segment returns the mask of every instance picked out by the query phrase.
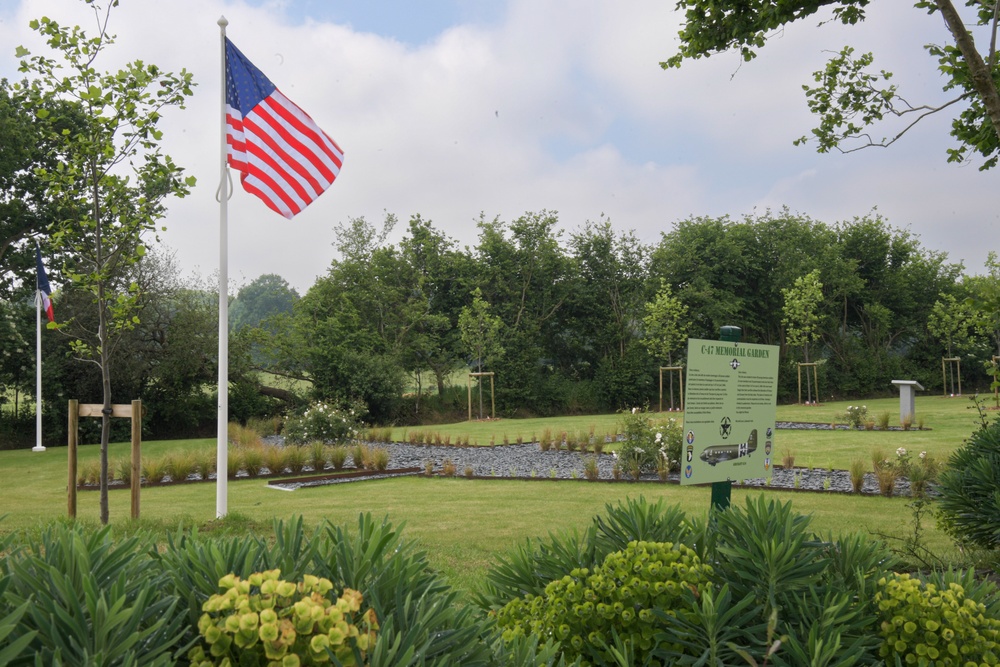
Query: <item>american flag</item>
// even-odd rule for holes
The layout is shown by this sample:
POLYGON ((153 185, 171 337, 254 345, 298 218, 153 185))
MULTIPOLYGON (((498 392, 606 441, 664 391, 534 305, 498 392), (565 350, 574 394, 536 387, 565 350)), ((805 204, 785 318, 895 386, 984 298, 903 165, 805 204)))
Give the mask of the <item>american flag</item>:
POLYGON ((258 197, 269 207, 289 219, 304 209, 331 185, 339 173, 343 160, 343 151, 308 115, 292 102, 226 38, 226 105, 228 164, 239 171, 244 190, 258 197))

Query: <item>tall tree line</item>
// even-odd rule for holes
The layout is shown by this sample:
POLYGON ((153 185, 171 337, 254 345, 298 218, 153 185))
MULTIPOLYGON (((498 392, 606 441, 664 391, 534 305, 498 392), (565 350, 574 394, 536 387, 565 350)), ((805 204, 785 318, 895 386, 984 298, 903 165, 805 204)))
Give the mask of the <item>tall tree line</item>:
MULTIPOLYGON (((420 396, 445 394, 447 378, 456 377, 464 390, 464 372, 479 369, 481 352, 461 340, 459 319, 477 297, 498 320, 496 347, 485 368, 495 373, 497 408, 506 414, 544 414, 615 409, 655 402, 656 369, 683 354, 683 345, 667 353, 649 340, 648 304, 655 303, 660 291, 676 301, 677 327, 691 337, 714 338, 723 324, 741 326, 744 341, 782 346, 781 398, 795 396, 796 362, 819 362, 823 398, 890 392, 892 379, 915 378, 930 387, 940 387, 940 359, 948 350, 927 326, 935 303, 964 302, 983 290, 984 277, 965 278, 962 265, 948 262, 944 254, 924 248, 916 237, 873 215, 831 225, 786 211, 742 218, 691 218, 672 225, 655 244, 644 244, 631 232, 617 231, 610 220, 587 221, 568 234, 556 213, 540 210, 509 221, 481 218, 477 245, 461 249, 430 221, 414 216, 398 245, 386 241, 396 220, 390 217, 380 226, 358 218, 338 229, 338 258, 295 307, 285 329, 272 335, 285 354, 275 365, 311 381, 314 394, 327 398, 362 398, 375 421, 419 420, 420 396), (789 329, 785 313, 790 287, 808 276, 819 293, 810 316, 811 337, 807 349, 789 329), (417 396, 404 400, 403 387, 417 388, 417 396)), ((990 359, 994 333, 970 319, 963 350, 969 381, 985 379, 978 359, 990 359)))
MULTIPOLYGON (((603 411, 656 403, 658 367, 683 363, 685 337, 715 338, 724 324, 741 326, 744 340, 782 347, 780 399, 796 400, 796 362, 819 362, 820 400, 889 393, 892 379, 916 379, 932 390, 941 388, 941 356, 961 356, 965 386, 988 383, 981 363, 997 353, 999 270, 970 277, 941 253, 924 248, 916 237, 873 215, 831 225, 786 211, 736 219, 692 217, 669 226, 656 243, 646 244, 601 217, 568 232, 556 213, 541 210, 510 221, 481 218, 475 246, 462 248, 430 220, 413 215, 396 243, 388 242, 399 222, 391 216, 376 224, 359 217, 336 226, 337 238, 330 267, 301 298, 280 276, 264 275, 240 289, 232 302, 231 365, 234 418, 293 410, 311 398, 363 402, 370 422, 411 423, 464 415, 466 374, 480 369, 495 373, 496 407, 503 416, 603 411), (491 322, 476 335, 463 337, 462 318, 491 322), (812 296, 803 303, 796 287, 808 283, 812 296), (799 330, 808 321, 808 346, 799 330), (941 334, 945 314, 952 333, 941 334)), ((213 289, 179 282, 168 258, 153 252, 125 279, 139 283, 145 298, 139 324, 125 342, 123 392, 149 402, 155 428, 192 428, 211 419, 217 344, 213 289)), ((57 393, 93 391, 93 380, 66 360, 45 370, 57 393)), ((17 347, 15 333, 31 323, 27 298, 4 301, 5 319, 0 335, 17 347)), ((0 358, 0 385, 31 392, 22 354, 0 358)), ((64 312, 76 310, 74 290, 64 289, 56 304, 64 312)))

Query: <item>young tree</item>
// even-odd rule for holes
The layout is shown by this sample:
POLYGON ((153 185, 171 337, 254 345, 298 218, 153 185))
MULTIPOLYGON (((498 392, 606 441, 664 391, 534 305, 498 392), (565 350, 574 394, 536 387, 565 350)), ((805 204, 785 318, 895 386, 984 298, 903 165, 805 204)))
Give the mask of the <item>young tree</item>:
POLYGON ((996 354, 1000 356, 1000 261, 995 251, 989 251, 985 265, 987 270, 986 274, 969 277, 967 281, 972 294, 970 298, 966 300, 966 305, 975 313, 977 330, 981 333, 990 337, 992 343, 995 347, 996 354))
MULTIPOLYGON (((927 320, 927 328, 930 333, 944 344, 947 350, 948 358, 954 358, 955 352, 955 347, 961 345, 969 339, 970 328, 976 325, 976 313, 963 301, 959 301, 951 294, 942 294, 940 298, 935 301, 927 320)), ((949 364, 949 377, 953 395, 955 386, 954 366, 949 364)))
POLYGON ((170 195, 185 196, 195 179, 182 177, 182 170, 159 150, 161 113, 169 106, 182 106, 193 85, 191 75, 183 70, 176 75, 137 60, 117 71, 103 72, 94 67, 97 59, 114 40, 108 29, 113 0, 104 8, 92 0, 83 0, 93 8, 98 33, 91 38, 79 27, 64 27, 47 16, 30 24, 61 58, 61 62, 17 48, 21 71, 32 78, 18 89, 20 97, 44 122, 58 103, 71 103, 79 112, 77 131, 62 131, 52 123, 45 128, 61 158, 55 169, 38 169, 50 197, 59 202, 61 215, 52 225, 53 246, 67 254, 64 277, 91 294, 97 313, 97 327, 89 330, 66 328, 75 334, 74 349, 79 358, 95 363, 100 369, 103 398, 101 439, 100 522, 108 523, 107 472, 107 450, 112 400, 112 361, 120 334, 136 325, 137 284, 120 282, 130 268, 144 253, 143 234, 155 230, 157 220, 164 215, 164 199, 170 195))
MULTIPOLYGON (((942 88, 950 98, 929 103, 906 99, 890 80, 893 73, 874 69, 872 53, 857 54, 847 45, 814 75, 817 87, 805 87, 810 110, 819 116, 819 125, 811 132, 820 153, 835 149, 846 152, 872 146, 889 146, 925 117, 947 110, 953 114, 951 133, 959 145, 948 151, 948 161, 961 162, 978 153, 986 160, 980 169, 995 167, 1000 153, 1000 90, 995 76, 998 55, 996 49, 999 9, 998 3, 970 0, 957 6, 952 0, 917 0, 911 10, 938 15, 949 33, 945 45, 928 44, 925 48, 935 62, 928 68, 943 77, 942 88), (899 124, 881 137, 872 134, 871 126, 893 119, 899 124), (972 33, 988 35, 986 50, 976 46, 972 33)), ((783 26, 810 17, 823 8, 831 8, 834 21, 853 26, 863 21, 869 0, 794 0, 776 3, 772 0, 680 0, 677 7, 685 11, 685 22, 680 30, 680 51, 661 64, 664 68, 679 67, 685 59, 696 59, 731 50, 738 50, 746 62, 752 60, 770 37, 783 34, 783 26)), ((795 143, 806 142, 806 136, 795 143)))
POLYGON ((970 331, 975 321, 974 314, 970 307, 964 302, 959 302, 952 294, 942 294, 932 307, 927 323, 928 331, 945 345, 948 357, 954 357, 954 348, 968 340, 970 331))
MULTIPOLYGON (((673 366, 673 355, 688 338, 687 306, 674 296, 668 283, 661 279, 660 287, 653 301, 646 303, 644 307, 646 314, 643 318, 645 333, 642 341, 651 354, 658 359, 666 359, 668 365, 673 366)), ((674 403, 673 388, 673 374, 671 373, 669 382, 670 404, 674 403)))
MULTIPOLYGON (((792 287, 782 290, 784 301, 782 324, 785 328, 786 340, 789 346, 802 346, 804 362, 810 364, 809 351, 809 344, 819 337, 819 319, 818 309, 823 300, 823 286, 819 279, 819 270, 817 269, 796 279, 792 287)), ((807 373, 807 400, 812 400, 811 374, 807 373)))
MULTIPOLYGON (((463 308, 459 317, 459 324, 462 342, 468 352, 473 355, 477 366, 477 372, 482 373, 482 369, 503 355, 504 351, 500 343, 500 332, 503 324, 500 318, 491 314, 490 304, 483 300, 480 289, 476 288, 472 295, 473 299, 472 305, 463 308)), ((479 386, 479 416, 482 420, 483 412, 482 385, 480 381, 479 386)))
POLYGON ((785 328, 787 344, 791 346, 802 346, 804 362, 809 363, 809 344, 819 338, 819 319, 818 309, 823 300, 823 285, 819 279, 819 270, 817 269, 796 279, 792 287, 782 290, 784 301, 782 324, 785 328))

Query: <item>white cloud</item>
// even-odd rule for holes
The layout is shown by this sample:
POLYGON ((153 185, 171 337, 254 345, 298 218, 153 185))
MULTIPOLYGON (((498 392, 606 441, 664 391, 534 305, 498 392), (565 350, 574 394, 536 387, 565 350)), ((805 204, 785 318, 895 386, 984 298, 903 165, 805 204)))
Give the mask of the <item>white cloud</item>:
MULTIPOLYGON (((386 209, 404 220, 418 212, 465 245, 475 243, 478 213, 510 219, 528 210, 556 209, 568 230, 606 213, 620 230, 634 228, 644 240, 653 241, 675 221, 693 215, 734 215, 785 205, 828 223, 863 215, 875 206, 897 226, 909 226, 931 248, 945 250, 972 269, 980 268, 988 245, 981 240, 997 230, 992 175, 944 164, 947 124, 941 121, 886 151, 824 156, 790 143, 813 125, 800 87, 824 62, 823 50, 836 50, 850 41, 878 52, 878 65, 900 70, 898 80, 917 95, 940 96, 939 81, 921 45, 945 37, 942 26, 908 6, 876 5, 867 24, 850 30, 832 24, 816 30, 817 18, 789 28, 748 65, 729 54, 664 71, 658 65, 675 51, 680 18, 669 3, 642 0, 626 3, 511 0, 496 22, 455 25, 416 45, 341 25, 309 21, 296 25, 286 18, 286 1, 256 8, 238 0, 125 0, 112 19, 119 39, 104 67, 139 57, 169 70, 190 69, 200 84, 186 111, 170 111, 164 121, 165 151, 200 180, 192 196, 171 206, 164 238, 183 266, 210 273, 218 266, 219 78, 219 15, 226 14, 231 38, 287 95, 306 110, 346 151, 344 170, 329 192, 293 221, 284 221, 237 187, 230 204, 230 275, 248 280, 266 272, 279 273, 304 292, 334 256, 332 226, 356 215, 378 221, 386 209)), ((0 57, 0 75, 16 77, 13 45, 36 42, 26 27, 29 18, 45 14, 87 27, 93 24, 82 3, 71 0, 23 0, 0 21, 0 43, 11 45, 0 57)))

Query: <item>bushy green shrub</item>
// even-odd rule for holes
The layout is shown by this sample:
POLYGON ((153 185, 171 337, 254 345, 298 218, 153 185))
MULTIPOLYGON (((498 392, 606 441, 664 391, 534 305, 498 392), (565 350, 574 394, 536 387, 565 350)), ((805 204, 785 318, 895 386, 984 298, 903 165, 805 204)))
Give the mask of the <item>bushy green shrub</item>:
POLYGON ((654 647, 654 637, 664 624, 657 611, 672 616, 688 614, 682 592, 693 589, 701 591, 707 588, 713 568, 701 563, 694 551, 681 544, 650 542, 631 542, 625 550, 609 554, 602 564, 592 572, 588 568, 575 569, 567 575, 548 584, 542 596, 529 595, 513 600, 500 610, 497 619, 506 640, 521 635, 554 638, 561 642, 567 660, 581 656, 598 664, 606 664, 612 660, 609 648, 617 638, 630 644, 638 657, 648 655, 654 647))
POLYGON ((1000 548, 1000 490, 1000 421, 995 421, 974 432, 964 444, 951 454, 945 469, 938 475, 940 522, 942 527, 958 541, 988 549, 1000 548))
POLYGON ((964 588, 959 583, 952 583, 946 588, 939 589, 934 583, 923 583, 907 574, 895 574, 879 580, 879 589, 875 597, 881 618, 880 631, 883 642, 879 654, 890 663, 898 658, 904 664, 936 665, 942 667, 956 667, 964 665, 1000 665, 1000 620, 987 616, 985 604, 966 597, 964 588))
POLYGON ((177 596, 170 591, 166 576, 147 555, 156 545, 146 535, 114 540, 109 526, 94 532, 78 524, 56 524, 29 538, 0 545, 7 555, 0 563, 0 609, 0 619, 21 613, 16 628, 3 630, 12 646, 25 646, 23 654, 34 658, 21 664, 68 665, 174 665, 171 655, 181 644, 185 617, 177 596))
POLYGON ((318 402, 312 404, 300 415, 289 417, 285 422, 284 435, 290 442, 303 443, 318 441, 329 443, 344 443, 355 437, 359 429, 357 417, 358 412, 354 407, 341 408, 329 403, 318 402))
POLYGON ((680 423, 672 418, 665 420, 653 420, 648 413, 635 408, 622 413, 621 428, 624 438, 618 450, 618 457, 626 468, 637 465, 641 471, 655 471, 664 460, 671 471, 679 471, 683 435, 680 423))
POLYGON ((344 666, 362 664, 364 655, 375 641, 377 622, 372 609, 360 614, 362 594, 347 588, 335 601, 328 597, 334 586, 328 579, 307 575, 298 584, 280 579, 280 569, 252 574, 245 579, 230 574, 218 581, 221 592, 209 598, 204 604, 198 628, 204 644, 193 647, 187 656, 195 666, 204 667, 225 664, 263 664, 267 661, 284 661, 286 657, 295 656, 292 664, 313 665, 331 663, 328 649, 344 666))
POLYGON ((482 587, 474 596, 476 603, 484 609, 495 611, 511 600, 526 594, 542 595, 548 582, 562 577, 575 568, 596 569, 611 552, 624 550, 630 541, 642 541, 687 543, 691 531, 683 511, 677 506, 667 506, 663 499, 651 504, 642 495, 639 499, 627 498, 615 505, 605 504, 605 515, 595 516, 585 532, 566 532, 549 535, 547 539, 527 540, 505 555, 501 555, 495 565, 488 570, 482 587))
MULTIPOLYGON (((586 567, 594 573, 607 554, 625 549, 630 540, 687 545, 702 562, 712 566, 711 588, 688 590, 677 607, 685 610, 684 615, 658 613, 661 626, 652 639, 651 654, 632 638, 613 630, 614 651, 634 658, 637 665, 647 658, 654 664, 752 664, 746 659, 777 666, 874 664, 878 661, 877 612, 873 600, 877 582, 894 563, 885 546, 864 536, 847 536, 836 542, 820 540, 809 530, 810 518, 794 512, 791 505, 761 496, 703 518, 687 518, 680 507, 631 499, 598 515, 585 533, 567 533, 526 543, 491 568, 476 601, 486 609, 497 610, 516 597, 523 604, 547 596, 546 586, 586 567)), ((566 660, 581 655, 561 640, 566 660)), ((540 639, 561 639, 556 630, 540 639)))

